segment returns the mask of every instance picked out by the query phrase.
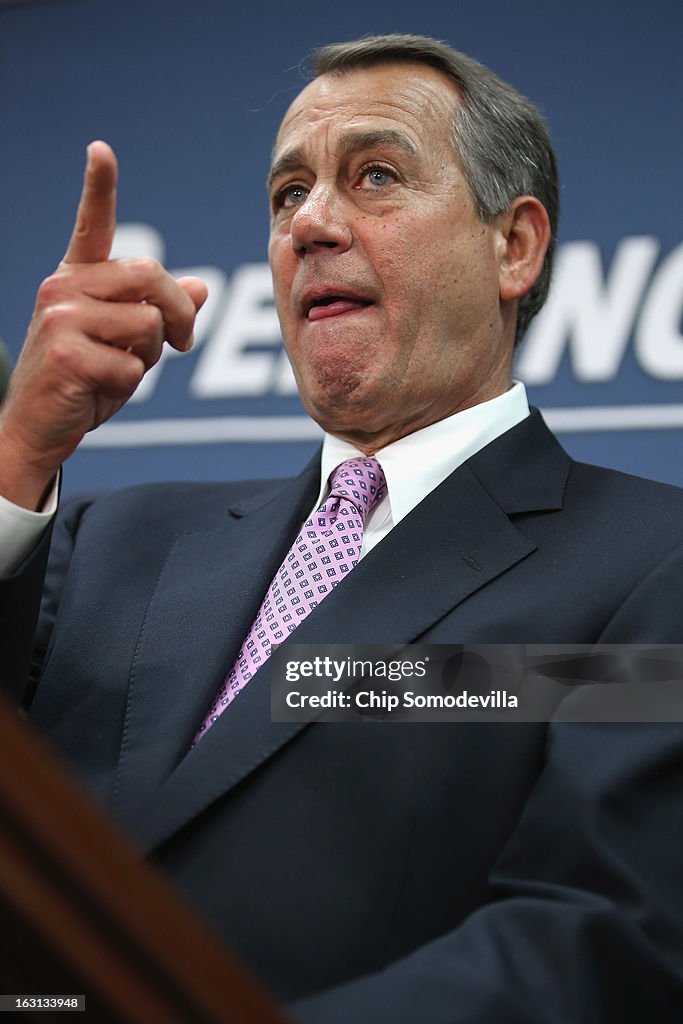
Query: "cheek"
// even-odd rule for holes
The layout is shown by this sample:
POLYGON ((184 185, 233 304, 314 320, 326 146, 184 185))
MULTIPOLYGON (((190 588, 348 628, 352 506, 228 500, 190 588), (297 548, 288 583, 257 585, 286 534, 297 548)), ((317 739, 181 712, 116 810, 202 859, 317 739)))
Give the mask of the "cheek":
POLYGON ((273 280, 274 292, 283 293, 289 290, 296 258, 288 239, 277 238, 270 241, 268 248, 268 261, 270 265, 273 280))
POLYGON ((409 308, 411 304, 423 304, 430 293, 447 286, 460 269, 457 248, 439 237, 438 225, 431 224, 418 231, 412 230, 378 231, 375 264, 379 269, 386 288, 391 291, 393 298, 409 308))
POLYGON ((433 266, 428 258, 422 258, 414 251, 410 258, 395 267, 394 272, 391 276, 389 290, 391 297, 388 307, 390 324, 400 336, 413 336, 432 326, 435 320, 443 316, 443 309, 450 304, 451 289, 448 282, 443 277, 438 267, 433 266))
POLYGON ((432 288, 432 274, 425 245, 401 238, 397 239, 387 239, 387 244, 377 255, 373 262, 381 281, 389 317, 398 314, 401 318, 410 317, 420 313, 432 288))

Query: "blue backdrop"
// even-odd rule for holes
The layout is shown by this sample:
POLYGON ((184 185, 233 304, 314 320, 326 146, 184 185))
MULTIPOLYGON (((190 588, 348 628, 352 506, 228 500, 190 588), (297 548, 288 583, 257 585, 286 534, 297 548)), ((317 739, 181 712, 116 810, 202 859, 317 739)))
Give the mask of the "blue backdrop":
POLYGON ((549 304, 527 341, 517 370, 572 454, 683 485, 683 232, 680 215, 683 4, 669 0, 652 4, 580 0, 554 7, 525 0, 426 0, 376 5, 349 0, 343 5, 230 4, 211 0, 57 0, 0 7, 0 207, 2 223, 0 335, 15 356, 19 349, 37 285, 59 260, 69 236, 87 141, 100 136, 115 145, 121 165, 118 254, 156 254, 173 271, 203 273, 212 289, 193 354, 165 359, 118 418, 88 437, 64 477, 66 493, 107 489, 146 479, 285 475, 297 469, 313 450, 318 431, 302 413, 281 349, 265 260, 267 221, 264 182, 272 139, 285 108, 304 82, 301 61, 314 46, 370 32, 418 32, 443 38, 489 65, 540 104, 550 122, 563 176, 563 211, 557 271, 549 304))

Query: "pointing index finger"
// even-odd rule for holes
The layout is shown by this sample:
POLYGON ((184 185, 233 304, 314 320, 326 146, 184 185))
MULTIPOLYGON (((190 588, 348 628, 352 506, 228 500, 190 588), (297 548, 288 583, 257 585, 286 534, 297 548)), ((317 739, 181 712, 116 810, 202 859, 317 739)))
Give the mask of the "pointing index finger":
POLYGON ((116 186, 118 169, 115 155, 108 143, 97 141, 91 143, 87 149, 88 156, 84 175, 83 186, 73 231, 64 259, 65 263, 91 263, 105 261, 109 258, 116 222, 116 186))

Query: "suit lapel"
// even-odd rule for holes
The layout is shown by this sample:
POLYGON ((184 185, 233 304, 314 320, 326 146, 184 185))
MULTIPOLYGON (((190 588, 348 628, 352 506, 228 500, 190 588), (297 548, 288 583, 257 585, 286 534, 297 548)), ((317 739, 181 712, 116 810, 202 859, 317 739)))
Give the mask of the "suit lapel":
POLYGON ((466 462, 430 494, 365 557, 355 569, 296 630, 292 643, 411 643, 464 600, 529 555, 536 547, 513 523, 510 517, 523 512, 560 509, 571 461, 542 420, 537 410, 531 416, 466 462))
POLYGON ((442 617, 469 596, 531 552, 535 546, 520 534, 486 492, 469 467, 463 466, 393 529, 386 538, 363 559, 343 586, 338 587, 298 629, 291 639, 295 643, 412 643, 442 617))
MULTIPOLYGON (((292 643, 411 643, 468 597, 529 555, 536 547, 510 521, 510 514, 537 509, 560 508, 570 461, 537 415, 516 427, 456 471, 389 534, 295 631, 292 643)), ((172 766, 159 752, 155 761, 166 773, 164 782, 158 770, 154 785, 129 820, 140 842, 149 849, 167 838, 239 782, 305 727, 302 723, 270 723, 270 674, 266 665, 195 748, 177 764, 180 751, 176 742, 172 766)), ((263 537, 264 508, 253 508, 242 522, 243 533, 229 541, 230 574, 237 556, 239 572, 250 572, 258 581, 247 584, 247 592, 214 584, 215 598, 223 601, 217 621, 236 598, 248 607, 238 609, 226 643, 224 623, 218 650, 205 653, 201 669, 211 672, 211 682, 201 679, 201 698, 192 698, 194 731, 229 667, 228 652, 235 654, 296 529, 313 502, 318 479, 311 484, 309 468, 304 500, 289 496, 287 529, 278 533, 276 554, 272 546, 264 570, 264 551, 254 551, 257 537, 263 537), (247 553, 234 554, 241 541, 247 553), (292 524, 293 509, 299 518, 292 524)), ((188 746, 187 700, 173 714, 176 732, 188 746)), ((189 621, 200 622, 203 646, 208 645, 203 622, 193 614, 189 621)), ((220 633, 214 621, 210 633, 220 633)), ((191 556, 184 564, 189 571, 191 556)))
POLYGON ((175 537, 147 609, 129 682, 125 727, 116 784, 115 813, 126 820, 134 807, 153 795, 186 754, 199 725, 219 689, 259 607, 265 590, 317 495, 319 484, 319 463, 316 456, 296 481, 285 481, 225 511, 225 525, 217 529, 192 531, 175 537))

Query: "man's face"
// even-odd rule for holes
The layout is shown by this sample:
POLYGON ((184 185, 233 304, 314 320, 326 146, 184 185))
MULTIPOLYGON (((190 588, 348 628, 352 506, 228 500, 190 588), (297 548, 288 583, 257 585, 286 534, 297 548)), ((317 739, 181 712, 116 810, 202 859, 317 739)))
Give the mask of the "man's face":
POLYGON ((498 395, 509 387, 511 344, 509 317, 504 318, 499 299, 499 265, 503 248, 498 224, 485 225, 478 216, 453 146, 453 115, 460 98, 452 81, 435 69, 417 64, 398 63, 317 78, 295 99, 284 118, 276 142, 269 190, 272 214, 269 256, 283 337, 305 408, 326 430, 350 440, 369 452, 450 414, 498 395))

